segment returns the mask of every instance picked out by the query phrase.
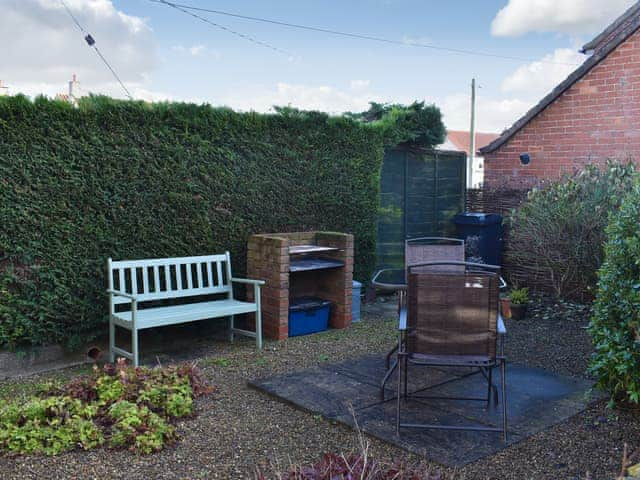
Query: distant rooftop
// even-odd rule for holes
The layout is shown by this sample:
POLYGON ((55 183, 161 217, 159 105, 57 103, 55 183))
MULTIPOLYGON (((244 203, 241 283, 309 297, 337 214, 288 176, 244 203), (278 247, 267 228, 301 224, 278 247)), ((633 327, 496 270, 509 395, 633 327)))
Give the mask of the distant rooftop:
MULTIPOLYGON (((468 156, 470 149, 470 132, 468 131, 449 130, 447 133, 447 138, 445 144, 443 144, 442 148, 448 150, 464 151, 468 156)), ((499 137, 499 134, 493 133, 486 133, 476 132, 475 137, 475 145, 476 153, 481 148, 487 145, 499 137)))

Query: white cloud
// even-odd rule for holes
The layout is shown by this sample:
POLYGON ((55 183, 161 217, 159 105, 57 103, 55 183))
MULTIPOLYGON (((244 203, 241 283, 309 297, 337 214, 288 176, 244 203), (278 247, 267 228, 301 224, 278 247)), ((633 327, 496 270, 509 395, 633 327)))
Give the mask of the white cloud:
MULTIPOLYGON (((52 95, 66 91, 68 81, 75 72, 85 90, 122 97, 124 93, 107 68, 92 49, 83 40, 84 35, 73 22, 61 3, 57 0, 22 0, 3 4, 0 20, 0 44, 5 45, 0 51, 3 80, 9 85, 11 94, 21 92, 30 95, 41 93, 52 95)), ((126 14, 116 9, 111 0, 67 0, 67 4, 82 25, 94 38, 98 47, 130 90, 143 89, 148 83, 150 74, 157 65, 156 47, 152 31, 144 19, 126 14)))
POLYGON ((404 44, 411 45, 427 45, 432 43, 432 39, 430 37, 422 36, 416 36, 404 35, 402 40, 404 44))
POLYGON ((207 48, 203 45, 195 45, 189 48, 189 53, 193 56, 198 56, 202 54, 206 49, 207 48))
POLYGON ((350 85, 351 89, 355 91, 362 91, 368 89, 370 85, 370 80, 351 80, 350 85))
POLYGON ((605 28, 609 23, 620 15, 633 4, 635 0, 509 0, 507 5, 500 9, 492 22, 491 29, 492 34, 496 36, 518 36, 530 32, 556 32, 572 34, 594 33, 605 28))
POLYGON ((566 48, 555 49, 554 52, 543 57, 541 61, 537 61, 521 66, 503 80, 501 87, 502 91, 508 93, 517 93, 525 95, 529 98, 540 98, 550 91, 562 81, 586 59, 585 55, 581 54, 574 50, 566 48))
MULTIPOLYGON (((516 98, 506 99, 485 98, 480 95, 476 101, 476 127, 478 132, 494 132, 499 133, 510 126, 535 103, 516 98)), ((443 113, 443 120, 447 129, 458 130, 468 130, 470 125, 470 98, 468 94, 461 93, 448 96, 441 101, 436 103, 441 109, 443 113)))
POLYGON ((252 110, 260 112, 266 112, 271 110, 273 106, 290 106, 306 110, 317 110, 332 113, 341 113, 347 111, 361 112, 369 108, 369 101, 373 100, 372 95, 366 88, 350 93, 327 85, 313 86, 280 82, 272 89, 265 90, 251 94, 245 92, 242 96, 222 98, 220 102, 235 109, 246 110, 252 110))
POLYGON ((218 58, 220 57, 220 53, 211 51, 203 44, 191 45, 193 46, 188 47, 181 45, 176 45, 171 47, 171 51, 181 54, 197 57, 198 56, 202 56, 205 54, 218 58))

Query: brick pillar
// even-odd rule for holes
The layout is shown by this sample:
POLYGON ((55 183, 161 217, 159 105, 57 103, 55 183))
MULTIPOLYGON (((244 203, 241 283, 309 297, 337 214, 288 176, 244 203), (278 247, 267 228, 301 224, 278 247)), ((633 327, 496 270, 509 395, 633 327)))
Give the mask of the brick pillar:
POLYGON ((333 328, 347 328, 351 323, 353 266, 354 237, 350 234, 327 232, 317 232, 316 241, 318 245, 334 247, 341 250, 332 252, 331 256, 346 263, 344 268, 333 269, 319 272, 320 289, 319 296, 332 302, 332 308, 329 325, 333 328))
MULTIPOLYGON (((288 337, 289 277, 289 256, 288 251, 289 239, 266 235, 252 235, 248 241, 247 270, 247 276, 251 278, 265 280, 266 284, 262 288, 262 324, 263 334, 271 339, 281 340, 288 337)), ((248 289, 249 298, 253 298, 253 289, 248 289)))

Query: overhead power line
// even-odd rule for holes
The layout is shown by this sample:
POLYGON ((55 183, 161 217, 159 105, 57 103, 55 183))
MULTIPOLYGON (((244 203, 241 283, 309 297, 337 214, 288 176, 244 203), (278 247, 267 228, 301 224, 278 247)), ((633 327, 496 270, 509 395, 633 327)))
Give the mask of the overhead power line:
POLYGON ((98 48, 96 44, 95 40, 91 34, 85 30, 71 10, 69 8, 64 0, 60 0, 61 4, 62 4, 69 15, 80 31, 85 35, 84 37, 85 41, 89 46, 95 50, 97 54, 110 71, 114 77, 120 85, 129 99, 133 100, 133 97, 114 69, 107 60, 98 48))
MULTIPOLYGON (((348 32, 325 28, 299 24, 258 17, 243 15, 225 11, 192 6, 178 3, 172 3, 172 7, 190 11, 197 11, 232 17, 247 20, 271 24, 279 26, 304 30, 369 41, 420 48, 443 51, 453 53, 529 62, 538 62, 554 64, 576 66, 576 63, 558 62, 547 60, 497 54, 480 51, 454 48, 417 42, 410 42, 386 38, 373 35, 348 32)), ((149 0, 153 2, 169 4, 164 0, 149 0)))
POLYGON ((166 0, 149 0, 155 3, 159 3, 177 10, 185 14, 193 17, 203 22, 239 37, 245 40, 272 50, 290 57, 291 53, 248 35, 242 33, 210 20, 206 18, 191 12, 189 7, 182 5, 173 3, 166 0))

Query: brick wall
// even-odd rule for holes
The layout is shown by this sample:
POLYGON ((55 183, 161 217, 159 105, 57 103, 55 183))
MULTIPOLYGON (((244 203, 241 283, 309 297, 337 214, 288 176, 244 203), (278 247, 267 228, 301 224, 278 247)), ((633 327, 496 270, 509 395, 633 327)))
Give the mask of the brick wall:
POLYGON ((602 164, 607 158, 640 161, 640 30, 636 32, 612 52, 495 151, 485 154, 485 185, 491 188, 501 188, 507 185, 525 187, 543 180, 557 179, 562 173, 571 172, 588 163, 602 164), (521 165, 519 155, 525 152, 531 153, 531 163, 526 166, 521 165))
MULTIPOLYGON (((288 337, 288 317, 289 299, 299 296, 316 296, 331 302, 330 327, 335 328, 345 328, 351 324, 351 306, 353 271, 353 256, 354 240, 353 235, 330 232, 296 232, 294 233, 260 234, 251 236, 248 243, 247 274, 249 278, 262 279, 266 282, 262 290, 262 322, 264 335, 270 338, 281 340, 288 337), (289 273, 290 259, 289 246, 313 244, 338 248, 338 251, 329 253, 331 257, 343 261, 345 266, 341 268, 314 271, 289 273)), ((252 298, 253 290, 248 289, 248 298, 252 298)))

